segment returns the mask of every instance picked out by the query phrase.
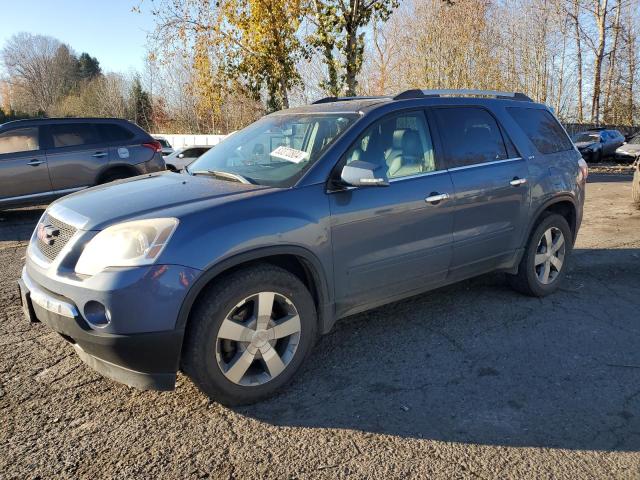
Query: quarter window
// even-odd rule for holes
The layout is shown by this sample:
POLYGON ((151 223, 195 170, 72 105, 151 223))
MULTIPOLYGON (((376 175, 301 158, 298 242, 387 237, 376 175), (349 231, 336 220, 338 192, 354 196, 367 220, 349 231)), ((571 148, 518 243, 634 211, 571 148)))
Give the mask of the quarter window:
POLYGON ((437 119, 448 162, 449 168, 466 166, 500 160, 509 158, 501 130, 492 115, 483 108, 469 107, 434 108, 434 114, 437 119))
POLYGON ((135 135, 130 131, 123 127, 115 124, 103 123, 105 124, 95 124, 94 126, 97 130, 101 139, 104 141, 124 141, 132 139, 135 135))
POLYGON ((551 113, 545 110, 528 108, 514 107, 509 107, 507 110, 516 122, 525 133, 539 152, 543 154, 550 154, 574 149, 571 141, 551 113))
POLYGON ((58 148, 94 144, 100 142, 96 131, 91 124, 76 124, 70 123, 68 124, 54 124, 49 127, 53 141, 54 148, 58 148))
POLYGON ((426 124, 424 113, 419 111, 387 117, 377 122, 367 129, 349 150, 346 155, 346 165, 355 161, 364 161, 378 166, 378 171, 386 173, 388 178, 398 178, 430 172, 436 169, 433 147, 430 134, 426 124))
POLYGON ((23 128, 18 128, 0 134, 0 154, 18 153, 19 152, 34 151, 39 149, 38 131, 38 127, 27 127, 23 128))

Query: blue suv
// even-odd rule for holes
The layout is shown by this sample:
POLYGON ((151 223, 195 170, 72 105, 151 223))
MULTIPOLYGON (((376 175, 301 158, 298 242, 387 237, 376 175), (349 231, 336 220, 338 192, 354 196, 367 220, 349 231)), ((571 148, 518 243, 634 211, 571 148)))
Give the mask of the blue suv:
POLYGON ((271 114, 231 136, 190 165, 185 173, 153 173, 89 189, 56 201, 44 213, 31 238, 19 287, 27 319, 43 322, 69 342, 86 363, 108 377, 142 389, 173 389, 179 368, 209 396, 225 404, 251 403, 270 395, 294 376, 320 334, 327 333, 338 319, 490 271, 505 271, 512 286, 527 295, 542 296, 555 292, 565 276, 567 262, 582 219, 587 165, 549 109, 522 94, 489 91, 409 90, 393 97, 327 98, 310 105, 271 114))

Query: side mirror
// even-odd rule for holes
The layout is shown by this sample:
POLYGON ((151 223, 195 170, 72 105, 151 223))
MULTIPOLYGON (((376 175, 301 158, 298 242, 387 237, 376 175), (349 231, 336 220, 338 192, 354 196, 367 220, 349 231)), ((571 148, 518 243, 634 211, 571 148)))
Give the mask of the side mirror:
POLYGON ((177 157, 181 159, 185 157, 184 153, 179 153, 177 157))
POLYGON ((363 161, 355 161, 345 166, 342 169, 340 177, 342 183, 348 186, 360 187, 383 186, 389 186, 388 179, 385 174, 376 174, 375 170, 379 167, 371 163, 363 161))

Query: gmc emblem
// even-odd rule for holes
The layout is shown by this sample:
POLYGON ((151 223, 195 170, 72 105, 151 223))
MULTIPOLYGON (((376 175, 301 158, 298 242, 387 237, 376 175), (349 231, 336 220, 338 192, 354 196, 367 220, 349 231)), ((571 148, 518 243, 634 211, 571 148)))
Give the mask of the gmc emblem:
POLYGON ((45 244, 50 245, 50 246, 54 244, 55 238, 59 236, 60 230, 52 225, 48 225, 40 224, 37 230, 37 236, 40 241, 45 244))

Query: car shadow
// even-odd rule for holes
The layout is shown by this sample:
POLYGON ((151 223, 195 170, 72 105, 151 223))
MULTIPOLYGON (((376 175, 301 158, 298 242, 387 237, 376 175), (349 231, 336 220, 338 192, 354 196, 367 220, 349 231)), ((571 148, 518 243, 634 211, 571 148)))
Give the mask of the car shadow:
POLYGON ((302 374, 277 397, 252 406, 236 408, 239 413, 279 426, 348 429, 420 439, 511 446, 620 451, 640 451, 640 296, 640 249, 576 250, 563 288, 554 295, 541 299, 523 296, 510 290, 501 274, 490 274, 390 305, 340 321, 329 335, 322 338, 309 358, 302 374))
POLYGON ((34 229, 46 206, 39 206, 37 207, 0 211, 0 242, 25 242, 29 240, 34 229))
POLYGON ((606 174, 590 173, 587 179, 587 183, 606 183, 631 182, 633 178, 633 175, 625 174, 606 174))

